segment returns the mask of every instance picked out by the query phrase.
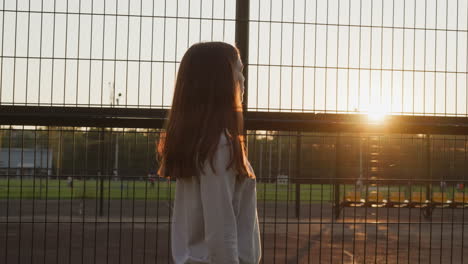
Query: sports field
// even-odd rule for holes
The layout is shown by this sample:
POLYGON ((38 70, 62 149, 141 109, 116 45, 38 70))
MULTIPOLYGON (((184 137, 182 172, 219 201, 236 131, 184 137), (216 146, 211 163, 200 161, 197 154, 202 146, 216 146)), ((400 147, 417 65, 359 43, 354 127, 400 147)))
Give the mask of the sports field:
MULTIPOLYGON (((73 180, 73 187, 70 186, 66 179, 60 180, 54 179, 38 178, 34 179, 30 178, 23 179, 19 178, 14 178, 6 179, 0 179, 0 199, 48 199, 52 200, 61 199, 96 199, 101 197, 101 191, 103 199, 146 200, 167 200, 174 198, 176 182, 162 181, 154 181, 153 183, 136 178, 132 180, 103 180, 101 189, 101 181, 95 179, 79 180, 73 180)), ((265 183, 260 183, 257 183, 257 196, 258 200, 272 201, 291 201, 296 200, 296 192, 297 188, 296 184, 287 184, 265 183)), ((300 184, 300 198, 301 202, 319 203, 333 200, 333 186, 330 184, 300 184)), ((409 198, 409 192, 405 185, 388 187, 382 186, 373 189, 379 191, 383 197, 387 196, 389 192, 403 192, 409 198)), ((344 197, 344 192, 348 193, 356 190, 356 185, 341 185, 341 197, 344 197)), ((452 198, 455 191, 461 192, 453 187, 450 187, 445 190, 448 199, 452 198)), ((425 186, 412 185, 411 192, 425 192, 425 186)), ((432 192, 440 192, 440 188, 437 186, 432 187, 432 192)), ((365 189, 362 189, 362 195, 365 196, 365 189)), ((468 187, 465 187, 465 193, 468 193, 468 187)))
MULTIPOLYGON (((94 179, 73 181, 73 189, 66 180, 48 179, 25 179, 11 178, 9 179, 0 179, 0 199, 76 199, 95 199, 100 197, 101 191, 101 181, 94 179)), ((175 188, 175 182, 163 181, 155 181, 153 185, 150 181, 136 180, 121 181, 113 180, 104 180, 102 189, 103 199, 169 200, 169 197, 174 198, 175 188)), ((257 183, 257 196, 259 200, 280 201, 295 200, 296 196, 296 184, 257 183)), ((316 184, 300 184, 300 196, 302 201, 307 201, 318 202, 331 200, 332 187, 328 184, 324 185, 316 184)))

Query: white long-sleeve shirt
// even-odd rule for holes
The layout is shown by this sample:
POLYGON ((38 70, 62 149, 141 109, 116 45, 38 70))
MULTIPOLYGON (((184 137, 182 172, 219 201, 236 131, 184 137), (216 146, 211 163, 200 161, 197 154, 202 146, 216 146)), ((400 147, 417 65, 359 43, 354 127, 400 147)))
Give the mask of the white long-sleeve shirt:
MULTIPOLYGON (((260 237, 256 201, 256 180, 248 178, 240 182, 236 180, 234 169, 225 170, 230 160, 230 149, 226 137, 222 133, 219 144, 214 156, 213 163, 216 174, 211 168, 209 161, 205 162, 203 173, 198 177, 177 180, 173 213, 173 221, 171 227, 171 242, 173 259, 176 264, 195 263, 228 264, 233 263, 259 263, 261 255, 260 237)), ((249 169, 253 170, 249 163, 249 169)))

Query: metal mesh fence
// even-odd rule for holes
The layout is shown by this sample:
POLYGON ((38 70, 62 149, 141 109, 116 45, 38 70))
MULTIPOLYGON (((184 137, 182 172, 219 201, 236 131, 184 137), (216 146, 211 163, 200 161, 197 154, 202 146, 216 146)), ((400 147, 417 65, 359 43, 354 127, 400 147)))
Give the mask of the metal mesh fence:
POLYGON ((380 113, 426 115, 457 115, 466 116, 468 107, 466 89, 467 47, 467 1, 403 1, 337 0, 315 1, 272 1, 251 1, 250 20, 250 50, 249 54, 250 78, 249 108, 262 111, 287 111, 343 113, 380 113))
MULTIPOLYGON (((248 43, 247 57, 249 96, 249 110, 268 111, 350 113, 373 112, 395 114, 467 116, 467 15, 468 3, 462 0, 452 1, 421 0, 407 1, 334 0, 312 1, 257 0, 253 1, 241 1, 244 9, 249 10, 248 30, 243 37, 248 43)), ((1 9, 2 34, 1 49, 1 103, 25 105, 110 106, 118 104, 127 107, 170 107, 175 74, 182 55, 191 44, 201 41, 220 40, 235 44, 236 1, 179 0, 175 1, 124 0, 102 1, 14 1, 4 0, 1 9)))
MULTIPOLYGON (((279 262, 310 263, 388 262, 427 263, 431 259, 436 263, 463 263, 466 252, 465 213, 468 202, 466 191, 466 157, 468 142, 465 136, 449 136, 320 133, 276 131, 248 131, 249 158, 257 176, 257 194, 262 243, 263 263, 279 262)), ((0 226, 2 230, 0 258, 6 263, 170 263, 170 225, 175 182, 157 178, 155 158, 160 129, 149 129, 58 127, 5 127, 1 131, 2 142, 0 188, 0 226)))
POLYGON ((125 118, 147 119, 151 112, 137 113, 130 108, 169 109, 178 65, 186 49, 195 42, 217 40, 239 44, 247 78, 246 107, 252 118, 247 120, 249 157, 257 176, 258 207, 261 229, 263 263, 465 263, 467 254, 465 226, 467 153, 466 124, 449 116, 468 117, 467 69, 468 2, 464 0, 381 0, 297 0, 215 1, 201 0, 21 1, 3 0, 0 5, 0 109, 8 110, 5 106, 47 106, 53 114, 27 112, 6 118, 0 114, 0 263, 170 263, 170 222, 175 183, 158 179, 155 148, 161 129, 125 118), (364 126, 339 116, 301 115, 297 112, 363 114, 378 119, 385 115, 411 115, 442 116, 424 124, 422 119, 394 119, 392 132, 372 133, 359 133, 352 126, 364 126), (92 108, 118 107, 125 111, 109 111, 95 119, 85 119, 83 115, 96 115, 92 108), (90 112, 56 114, 57 106, 89 108, 90 112), (296 112, 297 121, 277 113, 261 116, 263 112, 296 112), (62 125, 67 114, 83 126, 62 125), (126 117, 109 124, 112 114, 126 117), (288 131, 266 130, 279 124, 288 131), (27 124, 43 122, 45 126, 9 126, 27 124))
POLYGON ((7 1, 2 1, 1 20, 2 35, 1 48, 1 83, 0 100, 1 104, 65 106, 96 106, 107 107, 117 105, 128 107, 146 107, 168 108, 171 103, 175 75, 182 56, 188 47, 195 42, 216 40, 225 41, 233 44, 235 27, 235 1, 231 0, 217 1, 189 0, 168 1, 132 0, 94 1, 90 0, 70 1, 7 1))

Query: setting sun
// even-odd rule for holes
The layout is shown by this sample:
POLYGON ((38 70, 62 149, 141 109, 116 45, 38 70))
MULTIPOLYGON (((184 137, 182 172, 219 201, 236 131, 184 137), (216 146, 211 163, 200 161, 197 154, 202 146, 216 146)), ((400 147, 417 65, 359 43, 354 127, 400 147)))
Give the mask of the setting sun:
POLYGON ((369 121, 373 122, 374 123, 380 123, 384 122, 386 116, 388 112, 387 107, 384 106, 386 105, 372 104, 367 111, 367 113, 369 121))

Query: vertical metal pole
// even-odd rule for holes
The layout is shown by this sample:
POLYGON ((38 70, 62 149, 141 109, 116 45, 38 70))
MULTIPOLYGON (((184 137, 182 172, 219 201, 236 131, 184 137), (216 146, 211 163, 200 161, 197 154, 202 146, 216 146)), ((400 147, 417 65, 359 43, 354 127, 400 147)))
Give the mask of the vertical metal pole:
MULTIPOLYGON (((264 144, 262 139, 259 143, 260 147, 259 162, 260 163, 259 166, 259 170, 260 180, 261 178, 264 183, 265 181, 263 177, 263 144, 264 144)), ((265 139, 266 141, 266 138, 265 139)))
POLYGON ((362 134, 359 134, 359 182, 359 192, 363 191, 362 190, 363 176, 363 166, 362 149, 362 140, 363 142, 362 134))
POLYGON ((340 213, 340 192, 339 179, 341 175, 341 171, 340 166, 342 166, 341 159, 340 150, 341 142, 341 138, 340 134, 337 135, 336 148, 335 171, 335 178, 333 184, 334 188, 333 193, 334 191, 334 211, 336 220, 339 217, 340 213))
POLYGON ((301 165, 301 132, 297 132, 296 147, 296 173, 295 177, 296 197, 296 218, 298 218, 299 220, 300 214, 300 185, 301 165))
POLYGON ((235 39, 236 45, 240 52, 241 61, 244 65, 244 71, 245 83, 244 85, 245 89, 243 97, 243 107, 244 113, 247 109, 248 103, 248 76, 249 40, 249 4, 250 0, 236 0, 236 20, 235 39))
MULTIPOLYGON (((115 153, 115 157, 114 164, 115 162, 114 168, 114 172, 113 176, 115 176, 117 180, 119 176, 118 173, 118 165, 119 157, 118 159, 119 151, 119 143, 118 136, 119 138, 119 134, 117 131, 116 136, 116 144, 115 149, 116 147, 115 153)), ((119 105, 119 99, 121 95, 121 93, 119 93, 117 98, 115 99, 117 104, 117 108, 119 105)), ((113 88, 115 91, 115 84, 114 82, 113 88)))
POLYGON ((426 136, 427 143, 426 146, 426 161, 427 177, 429 178, 430 184, 429 182, 426 186, 426 200, 427 200, 431 201, 431 197, 432 177, 431 158, 431 145, 430 136, 428 133, 426 136))
POLYGON ((267 139, 267 144, 269 144, 269 157, 268 161, 269 159, 268 176, 268 182, 272 182, 272 148, 273 142, 268 142, 268 136, 267 139))
MULTIPOLYGON (((426 161, 427 177, 429 178, 429 182, 426 185, 426 200, 431 201, 432 201, 432 178, 431 157, 431 145, 430 136, 428 133, 426 136, 427 143, 426 146, 426 161)), ((426 218, 430 218, 432 214, 432 206, 430 202, 429 205, 425 208, 423 213, 425 217, 426 218)), ((430 247, 431 249, 431 244, 430 247)))
POLYGON ((99 172, 100 184, 99 205, 99 216, 103 216, 103 202, 104 196, 103 198, 104 190, 104 178, 103 178, 106 173, 105 172, 105 163, 106 165, 105 158, 106 147, 105 140, 105 128, 102 128, 100 134, 100 143, 102 147, 101 146, 100 159, 99 172))

